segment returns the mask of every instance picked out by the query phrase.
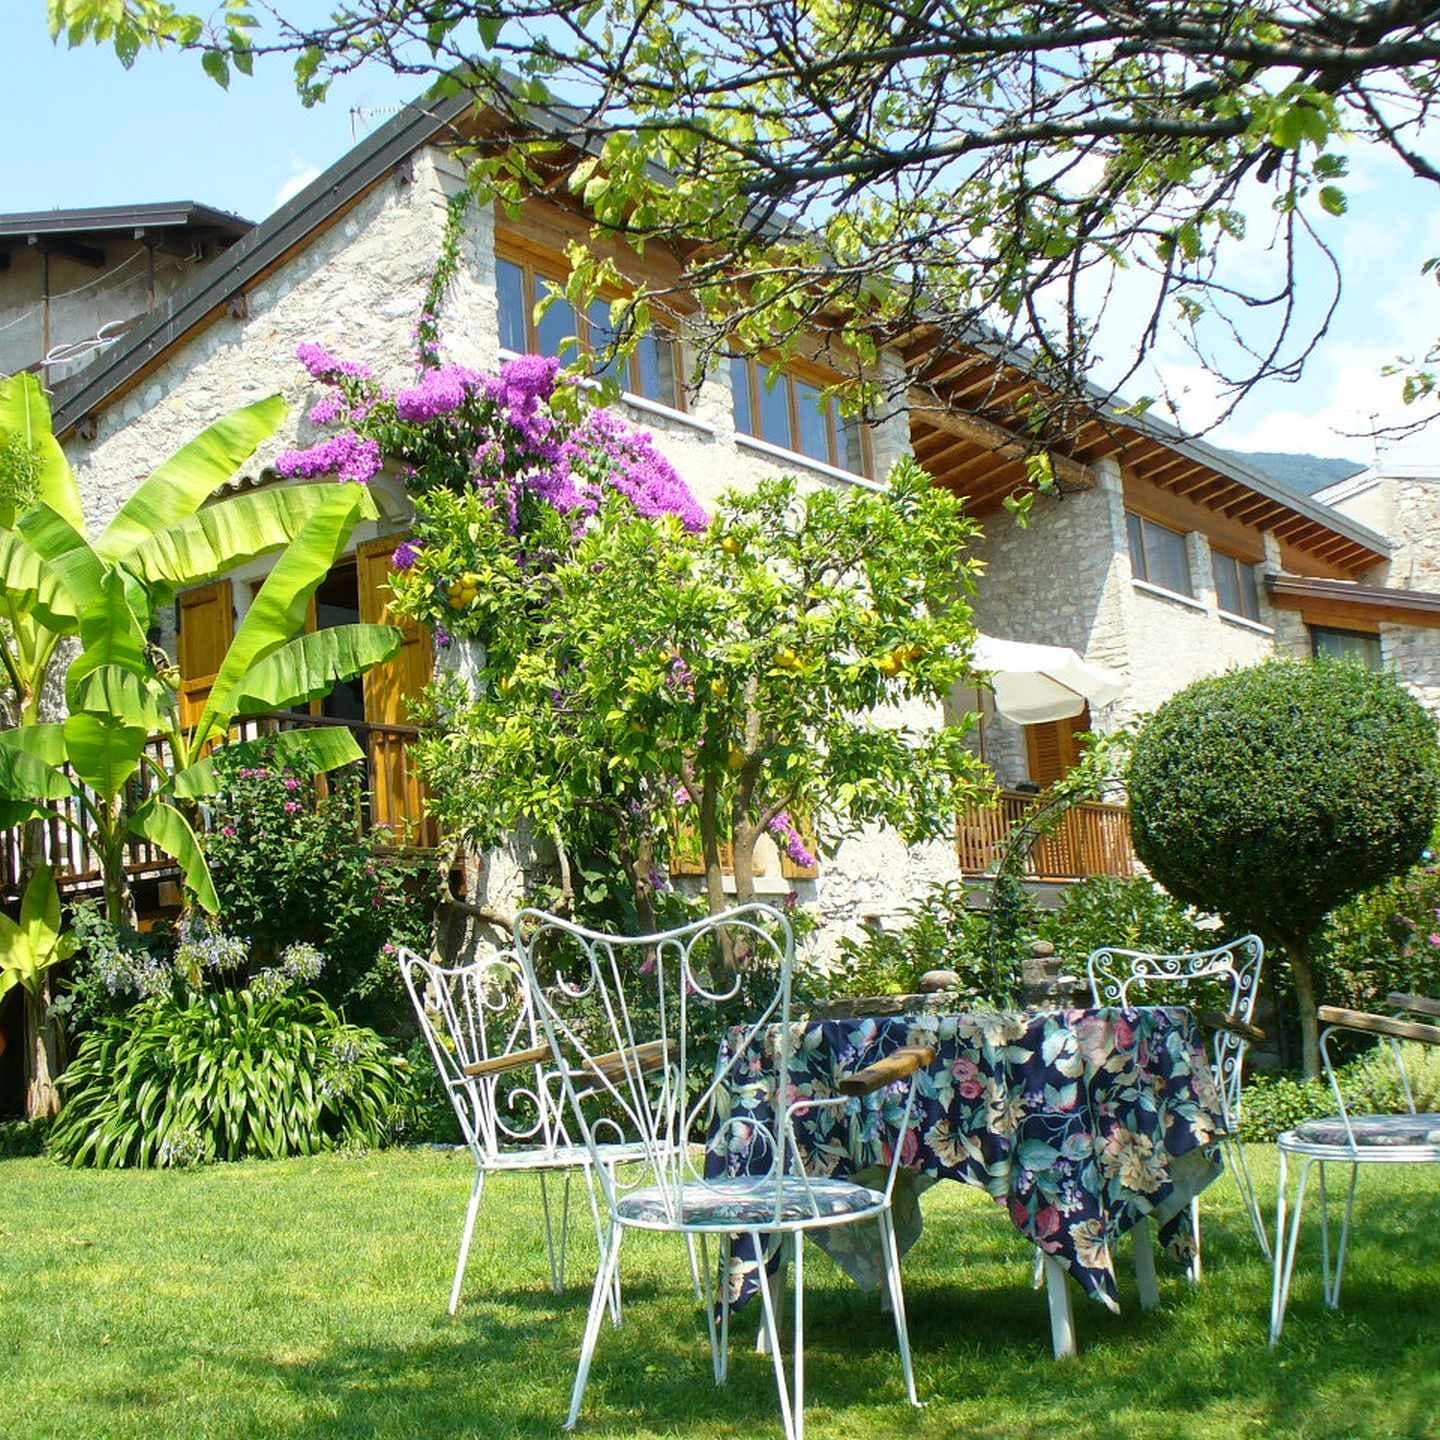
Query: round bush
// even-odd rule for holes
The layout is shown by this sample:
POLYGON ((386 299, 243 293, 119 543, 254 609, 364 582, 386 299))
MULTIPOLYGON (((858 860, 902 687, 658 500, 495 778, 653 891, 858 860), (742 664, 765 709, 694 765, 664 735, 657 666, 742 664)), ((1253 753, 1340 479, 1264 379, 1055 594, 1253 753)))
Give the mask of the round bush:
POLYGON ((1435 722, 1395 678, 1346 661, 1275 661, 1193 684, 1158 709, 1143 726, 1134 747, 1128 778, 1136 852, 1158 881, 1177 898, 1286 943, 1309 935, 1336 904, 1413 866, 1432 834, 1440 788, 1435 722))
POLYGON ((286 994, 263 999, 244 989, 210 992, 179 1003, 168 997, 142 1002, 123 1016, 107 1016, 87 1034, 61 1082, 66 1103, 50 1134, 50 1152, 67 1163, 100 1167, 155 1167, 312 1153, 345 1145, 379 1146, 388 1143, 410 1104, 405 1065, 374 1031, 348 1024, 319 997, 286 994))

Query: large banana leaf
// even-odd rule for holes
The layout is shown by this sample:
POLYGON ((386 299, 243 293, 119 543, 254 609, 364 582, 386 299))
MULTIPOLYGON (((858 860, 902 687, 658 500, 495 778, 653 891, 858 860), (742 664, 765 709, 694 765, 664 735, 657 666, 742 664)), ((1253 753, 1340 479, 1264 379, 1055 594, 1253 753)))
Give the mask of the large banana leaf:
MULTIPOLYGON (((68 799, 73 793, 73 786, 55 764, 34 751, 15 744, 0 744, 0 799, 25 804, 68 799)), ((19 735, 24 731, 11 731, 7 735, 19 735)), ((32 727, 49 729, 55 727, 32 727)))
MULTIPOLYGON (((72 712, 84 709, 104 711, 105 707, 93 703, 97 697, 110 698, 123 684, 122 676, 132 677, 134 692, 150 688, 145 636, 127 598, 124 581, 118 572, 111 570, 103 575, 97 596, 80 610, 79 623, 82 651, 69 665, 66 676, 66 703, 72 712), (107 684, 85 687, 86 680, 102 671, 107 673, 107 684)), ((145 718, 144 724, 153 724, 153 719, 145 718)))
POLYGON ((282 398, 276 395, 234 411, 213 424, 154 471, 114 517, 94 544, 98 555, 108 561, 121 561, 159 532, 194 514, 199 508, 280 425, 288 409, 282 398))
MULTIPOLYGON (((173 589, 203 583, 285 545, 299 533, 306 521, 332 497, 335 487, 330 481, 311 484, 280 487, 243 494, 206 507, 156 533, 124 558, 125 566, 148 583, 173 589)), ((360 500, 359 518, 375 518, 379 511, 365 487, 355 487, 360 500)))
POLYGON ((34 757, 46 765, 57 766, 62 765, 66 757, 64 732, 62 723, 44 723, 20 726, 7 730, 0 730, 0 750, 19 751, 34 757))
POLYGON ((115 665, 101 665, 77 680, 67 676, 67 706, 73 712, 85 712, 111 716, 129 725, 141 727, 150 732, 162 727, 168 711, 173 710, 174 693, 152 676, 115 665))
POLYGON ((360 511, 360 489, 336 485, 280 556, 237 629, 213 683, 205 707, 193 731, 192 744, 199 746, 216 733, 223 733, 235 713, 236 691, 254 665, 287 643, 304 628, 312 595, 342 552, 360 511))
MULTIPOLYGON (((340 726, 295 728, 258 740, 233 743, 224 747, 224 754, 239 765, 249 761, 258 765, 267 759, 279 766, 304 774, 324 773, 365 758, 351 731, 340 726)), ((211 756, 192 764, 173 778, 170 791, 179 799, 198 799, 216 793, 219 779, 211 756)))
MULTIPOLYGON (((36 466, 36 497, 53 509, 79 531, 85 528, 79 493, 70 465, 53 433, 50 408, 39 378, 32 373, 22 372, 0 380, 0 431, 15 435, 30 451, 36 466)), ((13 523, 14 516, 0 517, 7 528, 13 523)))
POLYGON ((0 530, 0 581, 10 605, 19 614, 33 613, 47 628, 64 634, 73 633, 77 624, 74 604, 51 570, 21 534, 13 530, 0 530))
POLYGON ((212 878, 199 841, 189 823, 177 809, 157 798, 152 798, 140 807, 129 820, 132 832, 155 843, 179 864, 184 875, 186 886, 198 904, 212 914, 218 912, 219 904, 212 878))
POLYGON ((237 715, 289 709, 329 694, 334 685, 394 656, 403 644, 403 635, 396 627, 376 624, 345 624, 298 636, 252 666, 236 687, 232 702, 237 715))
POLYGON ((149 732, 143 727, 128 725, 113 717, 86 713, 71 714, 63 724, 68 760, 81 781, 107 802, 117 796, 137 769, 149 732))
POLYGON ((29 510, 19 519, 18 528, 23 539, 37 554, 68 598, 73 614, 77 615, 102 601, 102 584, 106 571, 95 551, 91 548, 82 531, 48 505, 41 502, 29 510))

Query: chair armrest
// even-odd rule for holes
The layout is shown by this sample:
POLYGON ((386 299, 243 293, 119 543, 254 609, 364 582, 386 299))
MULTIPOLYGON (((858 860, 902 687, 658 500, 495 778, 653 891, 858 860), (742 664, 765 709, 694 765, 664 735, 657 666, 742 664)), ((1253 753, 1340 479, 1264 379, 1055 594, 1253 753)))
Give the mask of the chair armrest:
POLYGON ((637 1072, 643 1074, 662 1068, 666 1062, 667 1049, 665 1040, 655 1040, 594 1057, 571 1072, 575 1077, 601 1081, 611 1084, 637 1072))
POLYGON ((1440 1018, 1440 1000, 1408 993, 1393 992, 1386 996, 1387 1003, 1397 1008, 1419 1014, 1440 1018))
POLYGON ((837 1084, 840 1094, 847 1096, 863 1096, 927 1067, 935 1061, 937 1051, 931 1046, 902 1046, 883 1058, 859 1071, 842 1077, 837 1084))
POLYGON ((1323 1006, 1318 1009, 1318 1019, 1322 1024, 1359 1032, 1415 1041, 1424 1044, 1440 1045, 1440 1026, 1432 1025, 1333 1007, 1323 1006))
POLYGON ((552 1052, 547 1044, 524 1050, 513 1051, 507 1054, 480 1061, 463 1067, 464 1074, 473 1078, 481 1078, 540 1063, 550 1058, 552 1052))
POLYGON ((1264 1030, 1247 1022, 1234 1015, 1222 1015, 1217 1012, 1200 1010, 1192 1012, 1199 1023, 1207 1028, 1224 1031, 1254 1043, 1264 1042, 1266 1036, 1264 1030))

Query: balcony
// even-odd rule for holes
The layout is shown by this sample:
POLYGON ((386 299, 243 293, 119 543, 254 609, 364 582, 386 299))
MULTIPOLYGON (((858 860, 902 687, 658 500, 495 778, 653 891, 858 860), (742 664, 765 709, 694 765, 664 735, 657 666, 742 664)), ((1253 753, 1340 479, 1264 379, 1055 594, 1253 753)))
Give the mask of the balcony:
MULTIPOLYGON (((1085 802, 1067 811, 1052 831, 1032 844, 1023 872, 1026 878, 1042 881, 1071 881, 1091 876, 1107 875, 1123 877, 1135 874, 1138 868, 1133 850, 1128 809, 1123 805, 1085 802)), ((1044 803, 1043 795, 1000 790, 995 805, 976 808, 962 815, 957 830, 958 862, 963 874, 980 876, 994 872, 1008 838, 1044 803)))
MULTIPOLYGON (((409 745, 419 733, 414 727, 338 720, 286 713, 245 717, 232 728, 232 740, 249 740, 296 728, 343 725, 351 731, 365 756, 367 798, 359 818, 363 830, 385 827, 409 847, 422 848, 436 844, 434 822, 425 815, 420 783, 409 754, 409 745)), ((94 854, 79 832, 56 818, 43 823, 41 860, 53 866, 61 894, 80 894, 100 888, 100 871, 94 854)), ((170 857, 138 837, 127 845, 126 868, 132 882, 175 878, 179 872, 170 857)), ((17 901, 21 890, 23 834, 20 828, 0 832, 0 902, 17 901)), ((157 735, 149 743, 150 752, 163 764, 168 761, 168 743, 157 735)), ((144 766, 130 784, 138 787, 151 784, 144 766)), ((315 783, 323 788, 324 776, 315 783)))

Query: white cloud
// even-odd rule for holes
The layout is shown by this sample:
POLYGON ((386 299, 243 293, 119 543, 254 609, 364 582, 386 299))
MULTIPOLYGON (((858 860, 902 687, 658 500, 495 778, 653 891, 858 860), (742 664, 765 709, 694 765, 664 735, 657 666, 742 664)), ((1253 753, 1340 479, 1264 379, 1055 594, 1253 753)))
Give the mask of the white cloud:
POLYGON ((322 172, 320 167, 306 164, 298 157, 291 157, 292 172, 276 192, 272 202, 272 211, 281 207, 320 176, 322 172))

